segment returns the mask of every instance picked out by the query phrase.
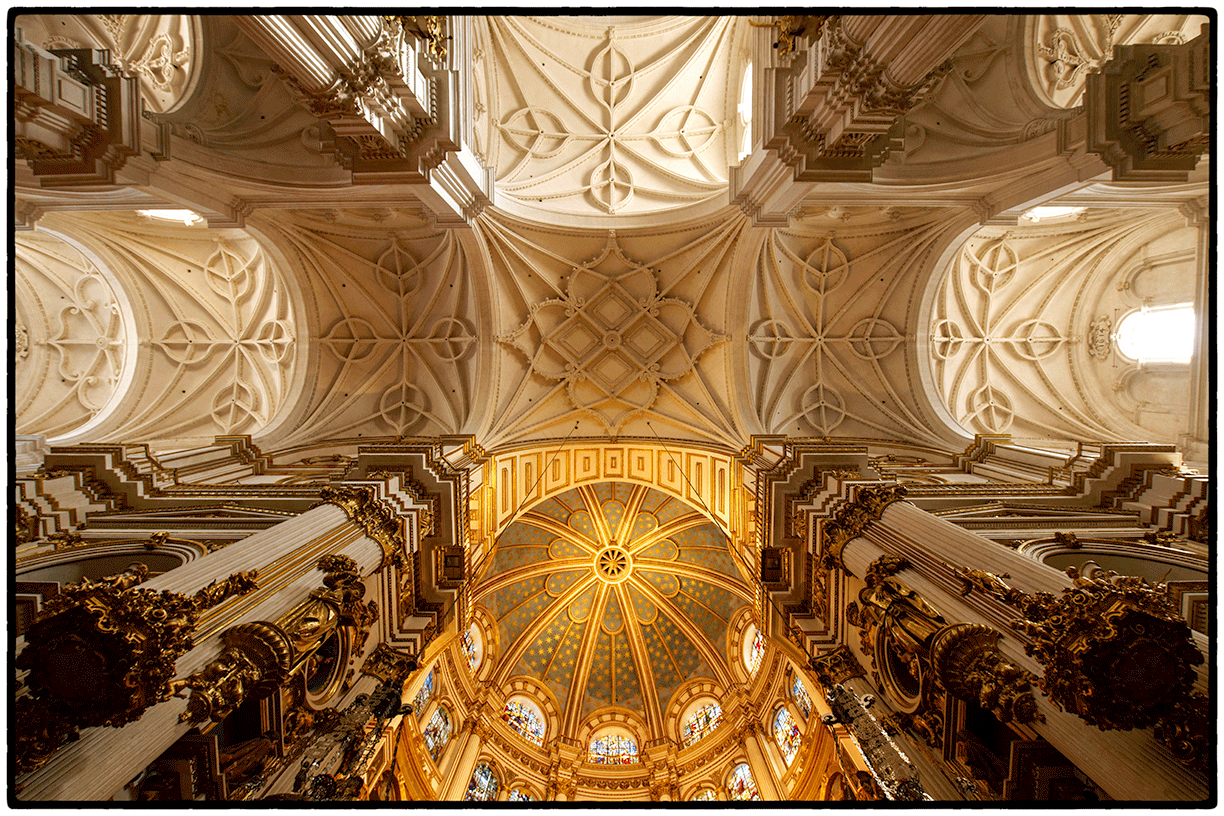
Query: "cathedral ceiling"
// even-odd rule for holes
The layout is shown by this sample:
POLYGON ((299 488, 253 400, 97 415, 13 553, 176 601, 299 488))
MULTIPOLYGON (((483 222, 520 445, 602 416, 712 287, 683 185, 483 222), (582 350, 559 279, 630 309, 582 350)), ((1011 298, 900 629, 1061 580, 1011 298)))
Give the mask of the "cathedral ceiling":
POLYGON ((744 78, 746 21, 735 17, 672 17, 613 23, 600 17, 560 18, 514 17, 480 17, 475 53, 475 150, 495 172, 501 208, 544 221, 561 214, 568 223, 594 223, 601 217, 642 215, 679 210, 719 198, 727 183, 727 167, 739 159, 742 126, 737 107, 744 78))
MULTIPOLYGON (((46 239, 21 237, 18 254, 26 256, 18 268, 18 303, 39 299, 45 312, 18 314, 32 330, 33 366, 55 365, 65 381, 75 382, 76 399, 93 416, 89 428, 92 440, 165 439, 211 440, 215 435, 258 432, 286 405, 298 366, 301 313, 293 304, 292 290, 258 242, 243 230, 210 230, 153 222, 128 213, 68 215, 56 214, 45 219, 44 230, 53 235, 70 235, 76 245, 89 250, 89 257, 51 241, 67 257, 55 262, 46 239), (119 382, 123 392, 106 401, 102 415, 103 390, 119 382), (71 263, 76 271, 69 275, 63 263, 71 263)), ((80 434, 85 428, 62 426, 63 432, 80 434)))
POLYGON ((517 677, 534 678, 551 692, 562 715, 562 734, 573 738, 590 718, 609 706, 627 708, 642 718, 652 738, 661 738, 669 703, 683 684, 701 677, 727 689, 734 680, 728 665, 728 629, 735 613, 751 603, 751 594, 719 528, 696 509, 648 487, 606 482, 571 490, 534 506, 505 531, 473 591, 473 600, 497 622, 495 662, 488 681, 502 689, 517 677))
POLYGON ((1121 249, 1152 240, 1122 208, 1158 201, 1167 212, 1204 192, 1206 161, 1191 183, 1153 188, 1041 172, 1062 163, 1054 132, 1081 95, 1084 72, 1121 43, 1193 37, 1202 18, 1183 15, 989 15, 938 74, 924 101, 906 115, 904 140, 867 183, 818 183, 794 208, 785 227, 761 225, 729 200, 728 179, 752 126, 742 107, 752 33, 745 17, 473 17, 472 77, 470 145, 494 179, 492 203, 460 228, 438 224, 407 184, 358 184, 324 143, 320 121, 294 99, 268 56, 227 16, 22 15, 23 33, 39 45, 108 47, 140 79, 143 100, 173 148, 171 160, 141 159, 148 185, 129 180, 102 191, 41 186, 25 162, 17 162, 18 209, 55 208, 17 242, 16 315, 27 341, 17 352, 19 428, 69 441, 88 424, 91 440, 141 439, 163 447, 206 442, 218 434, 250 433, 267 449, 321 440, 471 434, 487 448, 573 438, 679 439, 738 452, 754 434, 888 438, 960 449, 971 432, 1010 430, 1037 438, 1125 438, 1155 428, 1143 390, 1172 388, 1090 373, 1085 339, 1096 318, 1069 271, 1121 264, 1121 249), (963 251, 960 245, 989 215, 1054 195, 1058 184, 1093 211, 1089 221, 1045 227, 986 228, 963 251), (134 209, 170 197, 246 218, 244 228, 187 227, 80 208, 134 209), (987 290, 976 279, 994 260, 987 290))
POLYGON ((1168 393, 1155 400, 1150 392, 1180 382, 1184 395, 1190 386, 1186 366, 1145 369, 1119 353, 1113 335, 1121 317, 1142 307, 1193 301, 1192 232, 1179 214, 1150 210, 1089 210, 1080 217, 1072 215, 1044 223, 1009 228, 989 227, 979 231, 957 252, 941 283, 930 322, 930 360, 940 397, 956 423, 976 433, 1010 433, 1021 439, 1070 438, 1088 440, 1135 438, 1176 439, 1177 418, 1143 402, 1184 402, 1168 393))

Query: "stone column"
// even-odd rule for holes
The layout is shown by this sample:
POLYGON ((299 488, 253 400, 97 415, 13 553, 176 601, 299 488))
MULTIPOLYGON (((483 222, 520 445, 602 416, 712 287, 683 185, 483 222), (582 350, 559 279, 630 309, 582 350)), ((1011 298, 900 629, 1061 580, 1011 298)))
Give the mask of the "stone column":
POLYGON ((781 801, 785 798, 782 794, 774 777, 760 742, 759 730, 755 722, 741 731, 741 742, 747 755, 748 762, 753 778, 757 785, 758 791, 763 801, 781 801))
MULTIPOLYGON (((964 597, 954 589, 959 584, 950 567, 969 567, 997 574, 1008 573, 1007 585, 1026 593, 1047 592, 1058 596, 1072 584, 1065 574, 926 512, 906 501, 895 501, 884 508, 878 519, 861 528, 861 536, 845 543, 841 550, 841 565, 858 578, 865 579, 867 567, 882 554, 900 555, 912 563, 893 576, 936 608, 951 623, 980 623, 1004 632, 997 649, 1011 662, 1040 678, 1045 667, 1024 652, 1024 641, 1011 630, 1010 622, 1017 617, 1017 611, 977 590, 964 597)), ((1058 710, 1035 686, 1031 692, 1044 719, 1029 725, 1116 800, 1200 800, 1209 794, 1203 780, 1176 761, 1166 748, 1157 742, 1150 730, 1098 730, 1072 713, 1058 710)))
MULTIPOLYGON (((899 730, 896 734, 890 736, 918 771, 919 781, 923 788, 935 801, 955 801, 965 799, 960 790, 913 742, 905 732, 899 730)), ((843 680, 842 685, 861 699, 870 694, 877 700, 869 711, 881 722, 893 711, 888 704, 864 677, 858 676, 843 680)))
MULTIPOLYGON (((355 559, 363 576, 372 573, 384 559, 383 549, 338 507, 327 503, 141 584, 144 588, 191 594, 215 580, 241 571, 258 570, 259 589, 243 597, 231 599, 201 615, 194 634, 195 646, 175 662, 176 677, 184 677, 203 668, 223 650, 218 634, 240 622, 274 620, 308 598, 311 591, 321 586, 322 573, 315 566, 321 556, 337 553, 355 559)), ((28 801, 101 800, 114 794, 193 726, 177 719, 187 708, 187 698, 173 698, 149 708, 139 719, 121 728, 98 727, 82 730, 81 738, 60 748, 46 764, 21 779, 20 799, 28 801)))
POLYGON ((448 801, 462 800, 477 763, 482 741, 475 718, 471 716, 464 724, 461 732, 462 746, 450 770, 450 776, 441 798, 448 801))

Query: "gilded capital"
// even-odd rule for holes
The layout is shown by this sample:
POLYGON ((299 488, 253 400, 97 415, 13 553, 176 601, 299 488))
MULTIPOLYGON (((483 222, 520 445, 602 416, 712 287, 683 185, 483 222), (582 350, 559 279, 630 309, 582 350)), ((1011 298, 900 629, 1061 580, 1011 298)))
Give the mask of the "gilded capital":
POLYGON ((816 673, 822 685, 829 688, 855 677, 865 677, 865 670, 858 662, 853 653, 846 645, 842 644, 835 648, 822 654, 811 657, 809 663, 811 670, 816 673))
POLYGON ((852 540, 862 535, 870 524, 878 520, 889 505, 905 497, 906 488, 899 484, 883 484, 862 487, 858 490, 854 501, 842 505, 831 519, 822 523, 823 541, 822 561, 826 569, 845 568, 842 555, 846 545, 852 540))
POLYGON ((314 505, 333 504, 343 509, 348 517, 362 528, 366 535, 379 544, 383 552, 382 568, 398 556, 401 560, 406 557, 406 545, 401 520, 389 504, 382 500, 373 486, 365 485, 341 486, 326 486, 320 490, 320 501, 314 505))

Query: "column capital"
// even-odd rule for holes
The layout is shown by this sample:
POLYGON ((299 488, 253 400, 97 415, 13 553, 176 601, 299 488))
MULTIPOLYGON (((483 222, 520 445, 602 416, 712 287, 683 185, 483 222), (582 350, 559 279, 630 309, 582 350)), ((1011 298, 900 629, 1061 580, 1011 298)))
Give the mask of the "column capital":
POLYGON ((845 568, 842 554, 847 544, 853 539, 861 536, 869 525, 880 518, 887 507, 905 497, 906 489, 904 485, 894 483, 863 486, 859 488, 853 501, 848 502, 840 507, 832 518, 822 523, 823 543, 822 563, 828 569, 845 568))
POLYGON ((376 488, 370 485, 325 486, 320 492, 320 501, 313 505, 332 504, 341 508, 351 520, 360 526, 365 534, 377 543, 383 551, 383 558, 380 569, 398 558, 402 561, 406 558, 406 544, 402 522, 390 504, 380 497, 376 488))
POLYGON ((847 645, 843 644, 827 652, 810 658, 809 666, 818 676, 822 684, 829 687, 842 683, 853 677, 866 677, 866 672, 847 645))

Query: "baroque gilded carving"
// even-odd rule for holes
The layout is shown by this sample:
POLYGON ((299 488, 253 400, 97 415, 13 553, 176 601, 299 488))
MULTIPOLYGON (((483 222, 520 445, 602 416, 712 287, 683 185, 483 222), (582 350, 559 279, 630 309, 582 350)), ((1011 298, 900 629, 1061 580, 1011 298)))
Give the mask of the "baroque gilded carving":
POLYGON ((1075 584, 1059 597, 1042 592, 1030 595, 1010 588, 1001 594, 1023 617, 1015 623, 1032 639, 1025 652, 1037 659, 1046 671, 1036 683, 1055 704, 1100 728, 1126 730, 1154 726, 1156 735, 1169 746, 1176 758, 1188 767, 1203 770, 1207 767, 1211 727, 1206 698, 1192 690, 1195 677, 1193 667, 1202 663, 1204 657, 1192 641, 1189 628, 1161 586, 1153 586, 1138 576, 1119 576, 1104 569, 1088 579, 1071 566, 1066 571, 1075 584))
POLYGON ((381 547, 384 555, 381 566, 388 564, 398 555, 402 560, 406 554, 406 543, 402 529, 402 523, 389 504, 380 499, 376 487, 365 485, 352 486, 325 486, 320 491, 320 501, 314 505, 333 504, 343 509, 350 519, 362 527, 363 531, 381 547))
POLYGON ((398 651, 384 643, 380 643, 361 665, 361 673, 373 676, 383 680, 405 675, 416 670, 418 663, 416 656, 398 651))
POLYGON ((231 596, 245 594, 257 588, 254 572, 240 572, 208 585, 192 596, 137 587, 148 574, 144 564, 133 564, 129 571, 94 582, 87 579, 67 586, 46 602, 43 613, 27 633, 27 645, 15 661, 16 668, 30 670, 24 682, 30 693, 18 699, 16 751, 19 774, 40 767, 63 742, 76 739, 78 728, 102 726, 118 727, 138 719, 148 707, 172 697, 175 660, 193 647, 193 632, 200 613, 231 596))
POLYGON ((180 717, 180 721, 201 722, 208 719, 219 723, 251 695, 278 686, 340 626, 353 627, 356 638, 353 651, 359 654, 371 624, 377 619, 377 605, 360 600, 365 592, 355 560, 343 555, 327 555, 319 559, 318 568, 325 572, 323 588, 312 591, 310 597, 273 622, 259 621, 243 623, 229 629, 222 635, 224 649, 220 656, 198 672, 173 684, 176 697, 191 690, 187 709, 180 717))
POLYGON ((851 651, 846 645, 842 644, 835 648, 822 654, 810 657, 809 666, 817 675, 821 683, 830 689, 835 685, 840 684, 853 677, 865 677, 865 672, 851 651))
POLYGON ((842 552, 848 542, 862 535, 868 525, 880 518, 886 508, 894 502, 903 499, 906 494, 906 486, 899 484, 866 486, 859 489, 855 501, 843 505, 830 520, 822 524, 823 542, 822 565, 827 569, 844 568, 841 558, 842 552))
POLYGON ((931 662, 941 682, 956 697, 967 700, 975 700, 986 710, 993 711, 1001 722, 1029 723, 1046 719, 1037 710, 1030 688, 1035 678, 1006 659, 997 648, 1000 632, 984 625, 963 623, 950 626, 938 632, 931 645, 931 662))

